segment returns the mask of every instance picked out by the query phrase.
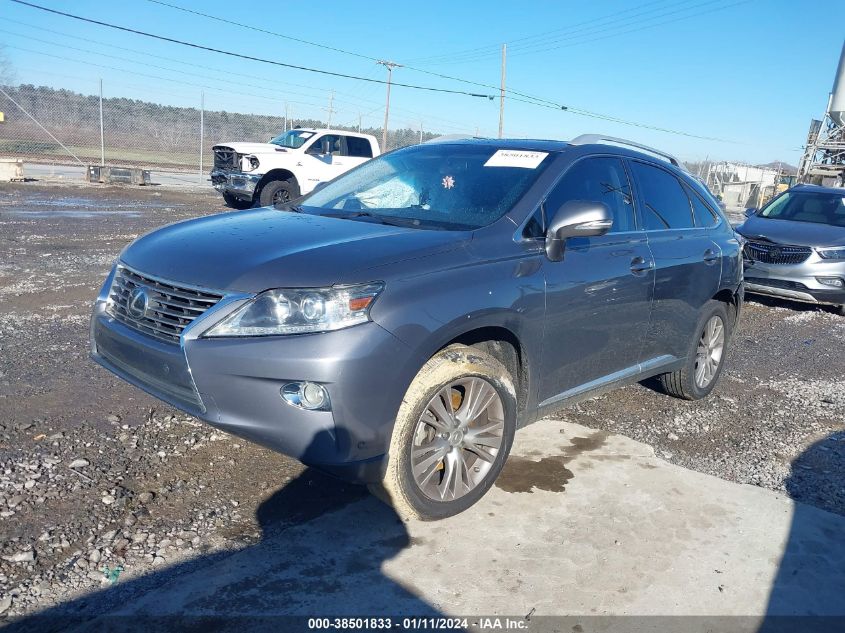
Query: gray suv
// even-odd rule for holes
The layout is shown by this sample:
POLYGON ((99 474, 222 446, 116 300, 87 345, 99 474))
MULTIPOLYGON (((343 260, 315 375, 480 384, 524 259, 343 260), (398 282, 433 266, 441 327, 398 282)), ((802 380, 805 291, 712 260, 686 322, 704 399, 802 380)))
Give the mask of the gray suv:
POLYGON ((196 219, 167 226, 134 241, 121 253, 95 304, 91 326, 91 357, 134 385, 216 427, 264 445, 339 476, 365 484, 404 515, 433 520, 458 513, 476 502, 491 486, 504 465, 517 428, 602 391, 655 376, 666 392, 688 400, 706 397, 718 379, 743 300, 741 246, 711 195, 670 156, 621 140, 587 135, 570 142, 523 140, 452 140, 395 150, 350 171, 283 209, 265 208, 196 219))
POLYGON ((747 220, 736 230, 748 240, 744 246, 746 289, 750 292, 775 296, 808 303, 832 305, 840 315, 845 315, 845 189, 798 185, 781 194, 760 210, 750 209, 746 210, 747 220))

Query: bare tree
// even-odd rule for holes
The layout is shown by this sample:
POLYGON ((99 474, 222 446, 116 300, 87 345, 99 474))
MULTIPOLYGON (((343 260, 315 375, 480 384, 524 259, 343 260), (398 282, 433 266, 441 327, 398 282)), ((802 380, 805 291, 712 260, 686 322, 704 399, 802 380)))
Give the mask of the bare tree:
POLYGON ((13 84, 15 79, 15 73, 11 62, 5 52, 5 47, 0 43, 0 85, 9 86, 13 84))

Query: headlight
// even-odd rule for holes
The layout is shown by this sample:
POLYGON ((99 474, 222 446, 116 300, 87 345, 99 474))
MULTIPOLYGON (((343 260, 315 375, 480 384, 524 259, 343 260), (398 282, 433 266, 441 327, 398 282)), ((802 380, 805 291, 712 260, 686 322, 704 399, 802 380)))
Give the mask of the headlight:
POLYGON ((369 321, 369 312, 373 303, 384 287, 382 283, 370 283, 361 285, 315 289, 282 289, 266 291, 260 294, 225 319, 208 330, 203 336, 210 337, 282 335, 330 331, 344 328, 369 321))
POLYGON ((245 171, 253 171, 259 167, 260 163, 257 157, 253 155, 246 155, 243 160, 243 167, 245 171))
POLYGON ((835 249, 818 249, 817 251, 822 259, 845 260, 845 248, 837 248, 835 249))

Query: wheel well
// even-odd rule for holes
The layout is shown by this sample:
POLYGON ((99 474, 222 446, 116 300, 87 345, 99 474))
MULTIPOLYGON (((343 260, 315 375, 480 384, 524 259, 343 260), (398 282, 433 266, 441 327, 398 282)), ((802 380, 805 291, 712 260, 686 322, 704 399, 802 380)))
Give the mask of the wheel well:
POLYGON ((520 412, 524 411, 527 404, 528 388, 528 373, 527 364, 524 352, 518 339, 511 331, 501 327, 484 327, 461 334, 443 346, 444 348, 454 344, 460 344, 477 348, 495 358, 505 366, 514 381, 517 397, 517 405, 520 412))
POLYGON ((738 312, 738 295, 734 292, 728 289, 723 289, 716 294, 712 299, 718 301, 725 303, 727 308, 728 314, 731 321, 731 332, 736 324, 738 312))
POLYGON ((273 169, 266 173, 259 182, 256 188, 256 194, 260 193, 260 190, 269 182, 279 180, 290 180, 299 187, 298 182, 294 174, 288 170, 284 169, 273 169))

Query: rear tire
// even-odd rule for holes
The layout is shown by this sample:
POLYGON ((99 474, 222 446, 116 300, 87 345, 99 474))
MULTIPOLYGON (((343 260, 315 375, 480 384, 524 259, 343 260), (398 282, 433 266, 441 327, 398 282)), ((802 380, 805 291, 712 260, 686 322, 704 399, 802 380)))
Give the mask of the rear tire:
POLYGON ((706 397, 716 385, 723 369, 731 335, 731 323, 726 305, 722 302, 711 300, 705 305, 695 330, 695 334, 691 342, 685 364, 680 370, 660 375, 658 379, 663 390, 668 394, 681 399, 696 400, 706 397))
POLYGON ((228 193, 223 193, 223 197, 225 204, 231 208, 238 210, 245 210, 251 208, 253 205, 253 201, 240 199, 233 195, 228 193))
POLYGON ((259 203, 262 207, 282 205, 300 196, 298 186, 294 180, 277 180, 266 183, 261 190, 259 197, 259 203))
POLYGON ((434 356, 423 366, 411 384, 401 404, 392 435, 381 483, 370 486, 371 492, 394 508, 401 517, 425 520, 437 520, 460 513, 476 503, 490 488, 499 474, 509 454, 516 428, 516 394, 510 375, 503 365, 493 357, 472 347, 456 345, 445 349, 434 356))

